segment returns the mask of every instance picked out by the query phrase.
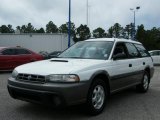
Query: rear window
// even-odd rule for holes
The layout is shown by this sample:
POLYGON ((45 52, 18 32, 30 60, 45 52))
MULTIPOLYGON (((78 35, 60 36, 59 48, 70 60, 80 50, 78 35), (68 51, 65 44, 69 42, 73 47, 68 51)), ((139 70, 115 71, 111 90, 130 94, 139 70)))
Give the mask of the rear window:
POLYGON ((150 55, 146 49, 140 44, 134 44, 140 53, 142 57, 150 57, 150 55))

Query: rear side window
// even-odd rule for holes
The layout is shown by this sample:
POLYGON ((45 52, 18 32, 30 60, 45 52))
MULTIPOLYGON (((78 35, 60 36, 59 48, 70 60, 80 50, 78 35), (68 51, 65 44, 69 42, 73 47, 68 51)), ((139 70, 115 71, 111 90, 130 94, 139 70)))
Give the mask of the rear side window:
POLYGON ((129 58, 135 58, 139 57, 139 53, 135 46, 131 43, 125 43, 126 47, 127 47, 128 51, 129 58))
POLYGON ((20 55, 23 54, 31 54, 28 50, 22 49, 16 49, 16 54, 20 55))
POLYGON ((1 54, 6 55, 15 55, 15 49, 7 49, 1 52, 3 53, 1 54))
POLYGON ((140 53, 142 57, 150 57, 150 54, 148 52, 142 45, 138 44, 134 44, 140 53))

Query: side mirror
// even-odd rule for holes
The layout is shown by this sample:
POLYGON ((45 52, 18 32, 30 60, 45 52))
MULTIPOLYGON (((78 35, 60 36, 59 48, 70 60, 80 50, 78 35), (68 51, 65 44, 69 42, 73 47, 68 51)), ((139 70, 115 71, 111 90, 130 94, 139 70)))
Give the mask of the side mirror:
POLYGON ((119 53, 115 55, 113 55, 113 60, 117 60, 126 58, 126 55, 123 53, 119 53))

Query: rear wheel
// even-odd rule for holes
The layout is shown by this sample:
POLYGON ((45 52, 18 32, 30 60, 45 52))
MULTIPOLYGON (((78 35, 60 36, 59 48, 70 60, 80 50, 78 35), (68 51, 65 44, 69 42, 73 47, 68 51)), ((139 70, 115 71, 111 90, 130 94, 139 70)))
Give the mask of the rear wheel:
POLYGON ((141 84, 136 86, 136 87, 139 92, 143 92, 143 93, 147 92, 149 88, 149 82, 150 84, 149 80, 150 81, 149 75, 147 71, 145 71, 143 77, 141 84))
POLYGON ((107 94, 107 91, 105 82, 101 79, 95 79, 91 86, 89 90, 87 101, 88 112, 93 115, 96 115, 102 112, 105 106, 107 94))

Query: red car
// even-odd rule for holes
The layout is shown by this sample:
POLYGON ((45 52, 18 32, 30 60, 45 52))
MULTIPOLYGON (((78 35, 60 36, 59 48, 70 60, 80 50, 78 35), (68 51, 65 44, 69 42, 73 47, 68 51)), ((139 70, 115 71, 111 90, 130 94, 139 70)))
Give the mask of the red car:
POLYGON ((35 61, 42 60, 43 60, 43 57, 40 55, 30 50, 24 48, 18 47, 0 47, 0 71, 8 70, 12 70, 16 67, 23 64, 35 61))

